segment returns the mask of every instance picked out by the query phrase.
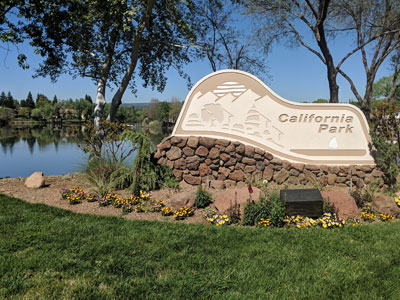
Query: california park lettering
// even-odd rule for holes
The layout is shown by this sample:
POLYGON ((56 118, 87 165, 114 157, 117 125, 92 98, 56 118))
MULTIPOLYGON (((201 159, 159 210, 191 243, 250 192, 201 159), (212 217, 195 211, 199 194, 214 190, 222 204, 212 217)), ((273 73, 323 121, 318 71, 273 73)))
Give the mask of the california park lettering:
POLYGON ((287 122, 296 123, 319 123, 318 133, 353 133, 352 131, 353 127, 349 124, 353 122, 353 116, 348 116, 344 114, 340 115, 329 116, 325 116, 313 114, 302 114, 296 115, 280 114, 278 120, 283 123, 287 122), (333 126, 332 123, 336 123, 333 126))

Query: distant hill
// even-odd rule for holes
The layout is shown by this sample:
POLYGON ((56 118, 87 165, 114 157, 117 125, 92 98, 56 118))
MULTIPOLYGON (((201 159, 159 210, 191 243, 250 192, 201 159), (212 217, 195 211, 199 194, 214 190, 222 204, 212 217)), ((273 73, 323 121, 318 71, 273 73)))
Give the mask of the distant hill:
POLYGON ((125 107, 134 107, 136 109, 145 109, 149 107, 150 103, 122 103, 121 105, 125 107))

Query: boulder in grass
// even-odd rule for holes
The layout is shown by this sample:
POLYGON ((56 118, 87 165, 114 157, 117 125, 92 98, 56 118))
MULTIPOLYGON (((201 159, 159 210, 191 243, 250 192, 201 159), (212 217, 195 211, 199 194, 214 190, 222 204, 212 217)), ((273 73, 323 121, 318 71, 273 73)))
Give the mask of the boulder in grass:
POLYGON ((45 180, 42 172, 35 172, 27 178, 25 182, 25 186, 29 188, 41 188, 45 186, 45 180))

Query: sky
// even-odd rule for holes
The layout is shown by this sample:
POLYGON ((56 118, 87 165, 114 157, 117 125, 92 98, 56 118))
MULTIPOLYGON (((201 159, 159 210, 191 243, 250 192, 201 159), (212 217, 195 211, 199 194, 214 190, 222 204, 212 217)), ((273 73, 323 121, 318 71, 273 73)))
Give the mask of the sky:
MULTIPOLYGON (((291 48, 283 44, 274 46, 269 54, 265 57, 267 69, 267 79, 266 83, 275 93, 288 100, 300 102, 310 102, 320 98, 329 99, 329 90, 325 65, 313 54, 303 47, 291 48)), ((33 78, 33 70, 40 62, 40 57, 35 54, 27 42, 17 47, 9 44, 9 52, 4 49, 5 45, 0 45, 0 91, 6 92, 10 91, 14 98, 19 100, 25 99, 30 90, 35 98, 37 93, 41 93, 52 99, 56 94, 58 99, 75 99, 83 97, 88 94, 95 100, 96 92, 96 84, 88 78, 78 78, 74 79, 68 75, 61 75, 55 84, 48 78, 33 78), (23 70, 18 66, 17 59, 19 52, 27 54, 31 69, 23 70)), ((166 74, 168 80, 164 92, 160 93, 150 88, 143 88, 138 80, 136 96, 128 89, 123 98, 123 103, 142 103, 149 102, 153 97, 163 101, 169 101, 173 96, 183 101, 189 92, 185 79, 180 78, 176 70, 171 69, 166 74)), ((343 65, 344 70, 350 75, 362 95, 365 82, 365 74, 360 57, 357 53, 343 65)), ((190 76, 193 84, 213 71, 207 61, 197 61, 186 65, 185 70, 190 76)), ((335 62, 345 55, 354 43, 347 37, 330 42, 333 55, 335 62)), ((341 102, 347 102, 355 99, 346 80, 338 74, 339 98, 341 102)), ((392 75, 387 63, 380 67, 376 80, 384 76, 392 75)), ((107 88, 106 95, 107 103, 112 99, 112 90, 107 88)))

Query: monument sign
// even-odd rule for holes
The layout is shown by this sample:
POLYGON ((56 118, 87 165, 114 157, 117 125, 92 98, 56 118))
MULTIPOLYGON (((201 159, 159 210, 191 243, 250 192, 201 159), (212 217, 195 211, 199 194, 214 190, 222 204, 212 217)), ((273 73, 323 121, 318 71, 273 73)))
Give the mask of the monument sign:
POLYGON ((362 112, 355 106, 348 104, 329 104, 299 103, 286 100, 275 93, 256 77, 246 72, 234 70, 224 70, 210 74, 199 81, 188 94, 172 135, 180 137, 196 136, 238 141, 244 144, 260 148, 283 160, 295 163, 302 163, 318 165, 374 165, 374 161, 370 154, 369 147, 370 140, 368 124, 362 112))

